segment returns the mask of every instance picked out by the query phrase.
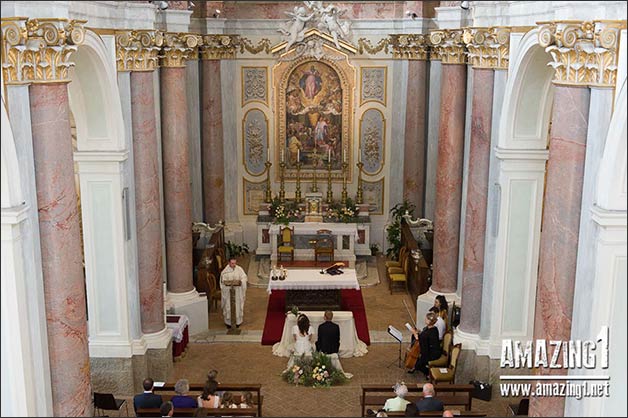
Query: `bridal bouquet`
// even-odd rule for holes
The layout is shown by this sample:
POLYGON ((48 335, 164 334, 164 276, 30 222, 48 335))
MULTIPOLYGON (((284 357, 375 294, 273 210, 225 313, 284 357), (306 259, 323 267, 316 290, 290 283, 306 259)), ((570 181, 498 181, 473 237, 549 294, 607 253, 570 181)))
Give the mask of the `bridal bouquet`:
POLYGON ((282 378, 287 382, 297 385, 301 384, 305 386, 314 387, 328 387, 335 385, 343 384, 347 380, 344 373, 332 366, 330 357, 321 352, 315 352, 310 356, 303 356, 295 358, 294 365, 282 374, 282 378))

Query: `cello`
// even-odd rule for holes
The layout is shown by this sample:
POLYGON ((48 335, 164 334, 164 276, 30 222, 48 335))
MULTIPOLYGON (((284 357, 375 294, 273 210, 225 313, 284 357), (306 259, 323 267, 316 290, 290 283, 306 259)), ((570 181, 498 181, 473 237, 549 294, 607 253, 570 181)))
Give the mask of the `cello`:
MULTIPOLYGON (((417 337, 414 342, 410 345, 406 351, 405 364, 406 369, 414 370, 417 361, 420 356, 420 345, 417 337)), ((414 328, 418 330, 416 324, 412 318, 412 316, 404 299, 403 301, 404 305, 411 320, 414 325, 414 328)))

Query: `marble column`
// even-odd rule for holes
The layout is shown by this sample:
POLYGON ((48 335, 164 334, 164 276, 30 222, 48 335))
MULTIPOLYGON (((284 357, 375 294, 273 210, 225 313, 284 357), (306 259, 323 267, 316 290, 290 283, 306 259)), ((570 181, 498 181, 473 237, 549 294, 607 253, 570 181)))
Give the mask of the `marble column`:
POLYGON ((153 83, 153 71, 131 72, 130 79, 134 163, 135 171, 135 199, 138 249, 141 322, 142 332, 146 334, 158 332, 164 329, 164 305, 162 280, 163 272, 159 186, 158 144, 153 83))
POLYGON ((462 308, 460 330, 469 333, 479 333, 481 320, 482 292, 484 268, 484 252, 486 228, 486 221, 491 133, 494 73, 492 69, 473 68, 473 83, 468 178, 466 206, 466 215, 464 243, 464 257, 462 279, 461 306, 462 308))
POLYGON ((166 238, 166 254, 168 285, 168 291, 174 293, 184 293, 193 291, 192 240, 191 189, 190 181, 189 162, 186 87, 185 66, 169 66, 161 68, 160 74, 162 142, 166 238))
POLYGON ((225 220, 224 160, 222 114, 221 69, 220 59, 202 59, 202 96, 201 100, 202 142, 204 221, 212 225, 221 220, 225 220))
MULTIPOLYGON (((557 340, 570 340, 581 205, 588 122, 590 91, 587 87, 579 87, 555 85, 549 144, 549 158, 547 166, 546 185, 542 223, 534 332, 535 339, 557 340)), ((532 397, 531 403, 532 416, 562 416, 564 412, 564 398, 538 398, 532 397)), ((550 369, 540 368, 540 374, 551 374, 550 369)), ((563 375, 565 371, 555 369, 551 371, 563 375)))
POLYGON ((436 197, 434 223, 433 275, 432 288, 437 293, 455 293, 457 286, 457 275, 462 187, 466 86, 466 65, 460 64, 442 64, 441 94, 441 109, 439 125, 438 160, 436 186, 436 197))
POLYGON ((34 84, 30 86, 30 104, 38 211, 48 338, 54 416, 91 416, 92 406, 86 313, 85 281, 82 263, 82 244, 80 234, 80 218, 76 188, 69 116, 69 107, 67 83, 34 84))
POLYGON ((426 120, 426 70, 427 62, 423 60, 409 60, 408 65, 408 81, 406 107, 404 158, 404 198, 416 206, 415 214, 420 217, 424 216, 426 157, 426 132, 425 128, 426 120))

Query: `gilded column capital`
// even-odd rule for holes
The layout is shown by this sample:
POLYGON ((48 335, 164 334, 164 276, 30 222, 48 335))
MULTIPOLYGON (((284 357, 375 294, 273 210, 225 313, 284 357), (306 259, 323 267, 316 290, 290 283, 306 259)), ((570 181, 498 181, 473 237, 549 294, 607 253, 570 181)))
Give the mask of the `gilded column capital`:
POLYGON ((154 71, 159 65, 159 53, 164 42, 163 32, 150 30, 125 30, 125 31, 115 31, 117 70, 121 72, 126 71, 154 71))
POLYGON ((241 46, 241 42, 238 35, 216 34, 203 35, 203 45, 200 51, 201 59, 204 60, 229 59, 235 58, 237 51, 241 46))
POLYGON ((2 39, 2 65, 4 84, 69 82, 68 69, 74 65, 70 60, 70 56, 85 39, 85 29, 82 25, 87 21, 51 18, 31 19, 24 17, 15 17, 1 19, 2 39))
POLYGON ((581 86, 614 87, 616 83, 617 62, 618 56, 617 52, 620 30, 626 27, 626 21, 610 21, 569 21, 539 22, 538 40, 540 45, 552 56, 553 62, 548 63, 554 68, 554 84, 572 85, 581 86))
POLYGON ((441 29, 441 30, 430 31, 430 45, 431 43, 433 53, 431 58, 435 60, 440 60, 444 64, 466 64, 466 49, 462 39, 463 37, 463 29, 441 29))
POLYGON ((392 49, 393 54, 393 58, 397 59, 420 60, 427 60, 429 43, 429 36, 421 34, 391 34, 389 37, 389 43, 392 49))
POLYGON ((188 33, 177 33, 167 32, 163 34, 163 45, 160 57, 162 67, 185 67, 186 61, 190 59, 194 59, 196 56, 198 48, 203 42, 201 35, 188 33))
POLYGON ((476 27, 464 28, 463 41, 466 45, 468 50, 468 60, 473 68, 496 69, 507 69, 509 60, 509 44, 511 29, 508 27, 476 27))

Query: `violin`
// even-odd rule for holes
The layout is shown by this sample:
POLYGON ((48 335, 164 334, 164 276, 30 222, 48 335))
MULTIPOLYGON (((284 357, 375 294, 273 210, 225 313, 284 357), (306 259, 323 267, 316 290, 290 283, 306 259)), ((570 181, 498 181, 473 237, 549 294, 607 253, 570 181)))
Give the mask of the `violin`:
MULTIPOLYGON (((406 351, 405 361, 405 365, 406 369, 414 369, 417 361, 420 356, 420 348, 419 339, 415 338, 414 342, 412 342, 406 351)), ((419 330, 418 329, 412 318, 412 316, 406 304, 405 300, 403 300, 404 305, 412 322, 414 325, 415 329, 419 330)))

